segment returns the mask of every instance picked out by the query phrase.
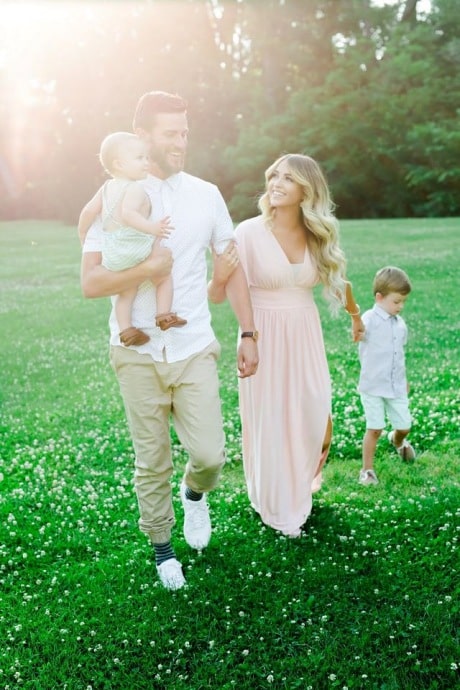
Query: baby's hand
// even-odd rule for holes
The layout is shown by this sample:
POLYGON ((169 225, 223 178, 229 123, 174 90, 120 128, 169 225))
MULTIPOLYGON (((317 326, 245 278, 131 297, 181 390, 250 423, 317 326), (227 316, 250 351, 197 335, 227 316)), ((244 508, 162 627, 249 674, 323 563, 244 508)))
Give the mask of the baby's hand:
POLYGON ((174 226, 171 225, 171 220, 170 216, 166 216, 160 220, 156 225, 158 226, 158 230, 156 233, 157 236, 163 239, 169 238, 171 234, 172 230, 174 230, 174 226))

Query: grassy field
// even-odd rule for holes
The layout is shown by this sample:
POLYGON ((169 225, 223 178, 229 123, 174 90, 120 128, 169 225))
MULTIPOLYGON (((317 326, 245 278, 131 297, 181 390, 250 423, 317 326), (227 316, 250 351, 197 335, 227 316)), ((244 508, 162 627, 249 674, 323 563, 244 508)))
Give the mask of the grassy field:
POLYGON ((178 490, 185 456, 176 438, 173 444, 177 470, 173 480, 177 519, 174 540, 178 557, 184 565, 189 587, 172 594, 159 587, 150 548, 137 527, 137 509, 132 483, 133 455, 116 381, 108 364, 107 326, 108 300, 84 301, 79 289, 79 249, 75 229, 51 222, 0 223, 0 318, 2 337, 0 404, 0 688, 38 690, 231 690, 293 689, 452 690, 459 687, 459 433, 458 277, 460 219, 343 222, 342 238, 356 295, 363 309, 372 306, 371 282, 376 269, 390 262, 408 271, 414 286, 403 313, 410 331, 407 360, 414 425, 411 439, 419 455, 414 465, 404 465, 382 439, 375 460, 381 484, 364 488, 357 483, 364 426, 356 388, 358 369, 356 347, 350 340, 348 317, 331 318, 319 296, 333 385, 334 442, 326 470, 324 488, 317 496, 307 531, 300 540, 289 540, 264 527, 249 507, 242 474, 235 366, 236 326, 227 304, 213 309, 215 329, 223 348, 220 370, 229 459, 221 485, 210 497, 214 531, 210 546, 201 556, 192 553, 184 542, 178 490))

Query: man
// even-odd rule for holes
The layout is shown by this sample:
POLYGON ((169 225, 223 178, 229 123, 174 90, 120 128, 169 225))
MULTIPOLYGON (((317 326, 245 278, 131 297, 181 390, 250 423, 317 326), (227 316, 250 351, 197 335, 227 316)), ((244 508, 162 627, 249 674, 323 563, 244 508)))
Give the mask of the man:
MULTIPOLYGON (((90 229, 83 249, 81 279, 83 294, 87 297, 112 296, 133 286, 139 286, 133 309, 133 325, 148 333, 150 340, 141 346, 125 347, 121 345, 113 307, 110 319, 111 363, 118 379, 135 451, 135 485, 140 514, 139 526, 153 544, 158 575, 164 587, 173 591, 185 585, 181 564, 176 559, 171 543, 171 531, 175 522, 170 482, 172 467, 169 424, 171 414, 179 438, 189 456, 180 490, 184 513, 184 536, 190 547, 200 550, 207 546, 212 533, 206 495, 218 482, 225 457, 217 365, 220 348, 211 327, 207 296, 207 275, 206 252, 209 247, 218 255, 232 252, 233 226, 223 198, 216 186, 183 172, 188 136, 186 102, 177 95, 156 91, 143 95, 137 105, 133 124, 134 132, 148 144, 151 162, 150 174, 144 184, 151 201, 153 221, 170 214, 174 229, 161 255, 121 272, 109 272, 101 264, 102 230, 100 222, 90 229), (154 283, 160 281, 171 270, 171 252, 174 289, 173 310, 181 314, 188 323, 181 328, 162 331, 154 327, 156 306, 154 283)), ((246 278, 238 264, 227 284, 226 294, 238 320, 243 335, 238 350, 238 371, 242 378, 256 373, 258 359, 255 329, 246 278)))

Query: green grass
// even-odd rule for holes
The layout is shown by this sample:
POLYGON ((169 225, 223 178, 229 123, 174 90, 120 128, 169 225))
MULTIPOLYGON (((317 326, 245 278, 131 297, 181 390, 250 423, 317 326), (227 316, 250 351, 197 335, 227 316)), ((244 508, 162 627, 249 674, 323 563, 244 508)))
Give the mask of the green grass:
POLYGON ((84 301, 79 290, 79 248, 74 229, 54 223, 20 222, 0 224, 0 313, 2 337, 0 408, 0 688, 39 690, 171 690, 292 689, 452 690, 458 686, 459 558, 458 311, 459 219, 343 222, 342 238, 357 299, 363 309, 372 305, 371 284, 376 269, 391 262, 407 270, 414 285, 404 313, 410 331, 407 364, 415 422, 411 438, 419 454, 415 465, 404 465, 382 439, 375 461, 381 482, 376 488, 357 485, 363 422, 356 386, 358 371, 356 347, 349 338, 349 318, 331 319, 319 297, 333 384, 334 441, 322 491, 317 496, 307 532, 300 540, 289 540, 264 527, 248 505, 242 472, 235 364, 236 326, 227 304, 213 309, 214 327, 224 348, 220 366, 229 459, 221 485, 210 497, 214 528, 211 544, 200 557, 184 544, 178 487, 186 457, 174 436, 176 471, 173 482, 177 519, 174 541, 189 583, 187 588, 171 594, 159 586, 147 542, 137 528, 137 509, 132 483, 133 454, 116 381, 107 361, 108 300, 84 301))

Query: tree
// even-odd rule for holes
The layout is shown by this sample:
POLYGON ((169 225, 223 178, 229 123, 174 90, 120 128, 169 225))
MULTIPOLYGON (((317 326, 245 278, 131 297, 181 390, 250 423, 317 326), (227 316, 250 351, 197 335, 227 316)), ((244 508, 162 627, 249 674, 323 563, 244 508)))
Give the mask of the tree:
POLYGON ((187 169, 220 185, 236 220, 256 212, 256 199, 263 186, 263 171, 275 157, 287 151, 303 151, 316 157, 326 170, 341 217, 385 216, 457 213, 459 66, 457 0, 432 0, 432 10, 425 16, 417 12, 417 0, 402 0, 393 6, 374 6, 370 0, 177 0, 59 3, 38 1, 28 7, 28 16, 14 11, 22 2, 0 4, 0 37, 3 47, 0 62, 0 215, 4 217, 56 217, 74 223, 83 204, 104 179, 97 155, 100 141, 110 130, 131 129, 135 104, 141 93, 157 88, 178 92, 188 100, 191 135, 187 169))
POLYGON ((458 113, 459 91, 457 54, 455 50, 457 15, 452 0, 439 0, 430 16, 415 23, 398 20, 400 8, 359 8, 359 12, 348 14, 348 33, 331 37, 336 47, 333 66, 319 86, 302 88, 292 94, 285 112, 241 133, 239 142, 227 150, 228 160, 245 162, 233 168, 240 177, 235 183, 231 206, 238 219, 253 212, 252 194, 256 178, 261 186, 263 169, 278 155, 286 150, 305 152, 317 158, 326 170, 340 214, 345 217, 405 216, 426 214, 451 215, 459 212, 459 199, 454 187, 458 184, 458 113), (245 203, 243 175, 247 181, 249 193, 245 203), (264 137, 265 151, 261 154, 260 135, 264 137), (445 150, 446 146, 454 147, 452 156, 445 150), (444 168, 443 160, 450 161, 449 171, 444 168))

